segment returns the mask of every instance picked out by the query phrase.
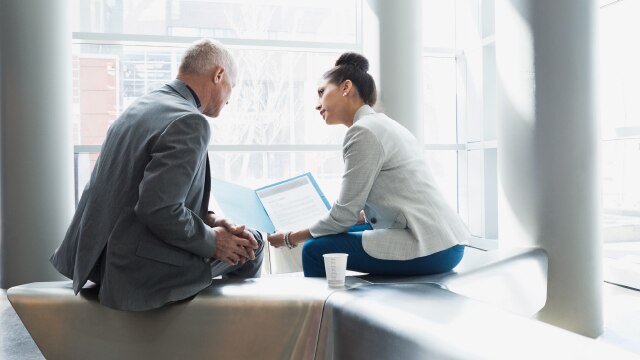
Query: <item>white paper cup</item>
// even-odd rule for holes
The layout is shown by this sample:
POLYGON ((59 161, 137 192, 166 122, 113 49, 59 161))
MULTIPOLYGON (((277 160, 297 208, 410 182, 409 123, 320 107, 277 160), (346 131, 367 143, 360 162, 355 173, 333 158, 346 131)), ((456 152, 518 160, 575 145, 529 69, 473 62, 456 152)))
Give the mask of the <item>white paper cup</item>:
POLYGON ((347 260, 348 254, 344 253, 331 253, 323 255, 326 273, 327 282, 330 287, 344 287, 345 283, 345 279, 347 260))

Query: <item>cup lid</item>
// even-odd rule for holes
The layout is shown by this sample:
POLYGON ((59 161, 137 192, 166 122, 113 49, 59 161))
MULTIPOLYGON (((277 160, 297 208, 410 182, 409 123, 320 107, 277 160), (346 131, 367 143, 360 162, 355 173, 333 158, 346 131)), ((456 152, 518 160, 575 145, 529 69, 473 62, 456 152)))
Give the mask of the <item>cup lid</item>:
POLYGON ((346 253, 326 253, 328 254, 323 254, 323 257, 346 257, 349 255, 346 253))

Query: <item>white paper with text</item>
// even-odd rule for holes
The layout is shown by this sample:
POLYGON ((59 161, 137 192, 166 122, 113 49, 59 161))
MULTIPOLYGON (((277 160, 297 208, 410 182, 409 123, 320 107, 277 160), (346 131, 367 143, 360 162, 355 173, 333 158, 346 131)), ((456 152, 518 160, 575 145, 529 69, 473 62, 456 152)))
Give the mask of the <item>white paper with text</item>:
POLYGON ((294 231, 308 228, 320 219, 328 210, 327 206, 323 200, 319 192, 307 176, 303 176, 265 188, 257 190, 256 192, 262 203, 275 228, 279 231, 294 231))

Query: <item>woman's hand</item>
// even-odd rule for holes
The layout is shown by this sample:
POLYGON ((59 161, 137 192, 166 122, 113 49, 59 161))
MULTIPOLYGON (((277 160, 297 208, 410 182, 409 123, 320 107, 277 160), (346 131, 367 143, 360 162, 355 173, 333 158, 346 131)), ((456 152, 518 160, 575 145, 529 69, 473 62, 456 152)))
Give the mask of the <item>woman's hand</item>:
POLYGON ((364 224, 366 222, 364 210, 361 210, 358 215, 358 219, 357 224, 364 224))
POLYGON ((272 234, 268 234, 267 239, 270 244, 271 245, 277 248, 284 246, 286 246, 284 239, 286 232, 283 232, 279 231, 272 234))
POLYGON ((304 230, 297 231, 291 232, 286 232, 278 231, 272 234, 268 234, 267 241, 273 246, 277 248, 281 247, 285 247, 294 248, 299 244, 313 237, 312 236, 308 228, 304 230), (286 245, 285 236, 288 239, 290 247, 286 245))

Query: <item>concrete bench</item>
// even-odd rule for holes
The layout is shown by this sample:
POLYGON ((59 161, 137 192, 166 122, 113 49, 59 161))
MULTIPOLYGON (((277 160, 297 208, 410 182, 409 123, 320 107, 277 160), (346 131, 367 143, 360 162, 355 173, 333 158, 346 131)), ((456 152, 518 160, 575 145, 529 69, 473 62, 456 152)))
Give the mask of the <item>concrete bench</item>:
POLYGON ((394 284, 403 283, 426 284, 431 283, 458 294, 477 300, 492 304, 515 313, 529 317, 534 315, 543 308, 546 302, 548 263, 546 251, 537 248, 503 249, 484 251, 467 247, 463 259, 459 265, 451 271, 446 273, 426 276, 398 277, 390 277, 366 275, 361 277, 365 281, 376 284, 394 284))
MULTIPOLYGON (((74 296, 70 282, 33 283, 12 288, 6 293, 10 301, 44 356, 49 359, 204 359, 209 358, 232 359, 343 359, 361 358, 375 350, 373 358, 423 358, 427 354, 445 358, 482 358, 493 354, 488 347, 476 347, 476 342, 458 342, 460 335, 471 336, 473 328, 483 340, 492 333, 506 335, 514 322, 520 324, 516 331, 539 328, 545 324, 516 315, 512 311, 530 316, 543 306, 546 292, 546 255, 538 249, 484 252, 470 250, 458 267, 449 273, 425 277, 387 278, 368 276, 348 277, 346 288, 339 290, 328 288, 325 280, 290 276, 274 276, 239 281, 217 280, 192 300, 149 312, 137 313, 112 310, 97 304, 95 288, 84 289, 79 296, 74 296), (536 300, 525 300, 534 293, 536 300)), ((556 329, 570 337, 583 339, 577 335, 556 329)), ((517 357, 515 349, 504 353, 517 357)))
POLYGON ((492 360, 507 359, 564 359, 588 360, 617 359, 639 359, 636 355, 533 319, 517 315, 488 304, 465 297, 431 284, 406 283, 402 284, 379 284, 352 289, 348 291, 331 294, 325 306, 315 359, 351 360, 368 359, 384 360, 401 359, 488 359, 492 360))
MULTIPOLYGON (((213 285, 198 294, 194 299, 148 312, 125 312, 111 309, 98 304, 95 288, 85 288, 75 297, 70 281, 34 283, 10 288, 7 293, 9 300, 42 353, 48 359, 210 359, 313 359, 315 352, 324 303, 333 290, 327 287, 325 279, 282 277, 268 277, 259 279, 239 280, 214 280, 213 285)), ((346 287, 354 287, 366 282, 351 277, 346 287)))

